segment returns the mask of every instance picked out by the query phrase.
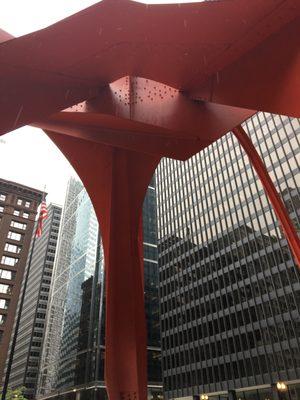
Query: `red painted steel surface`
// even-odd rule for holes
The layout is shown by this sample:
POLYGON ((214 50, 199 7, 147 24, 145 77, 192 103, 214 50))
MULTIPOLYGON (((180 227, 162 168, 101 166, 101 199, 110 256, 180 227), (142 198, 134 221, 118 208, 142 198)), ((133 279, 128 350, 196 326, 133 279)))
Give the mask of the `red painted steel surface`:
POLYGON ((146 369, 146 335, 143 282, 143 252, 141 236, 141 213, 144 196, 149 182, 159 161, 159 158, 108 146, 81 139, 53 133, 47 131, 48 135, 58 146, 70 161, 81 178, 91 198, 100 224, 105 256, 106 282, 106 338, 105 342, 106 354, 105 379, 110 399, 146 399, 147 382, 146 369))
MULTIPOLYGON (((37 120, 66 108, 78 102, 94 97, 96 90, 124 76, 135 76, 147 78, 163 83, 186 92, 200 90, 212 76, 218 76, 225 67, 230 65, 278 31, 285 32, 299 15, 300 4, 299 0, 236 0, 174 5, 147 5, 125 0, 106 0, 47 28, 0 44, 0 93, 5 93, 5 98, 0 95, 0 106, 3 114, 0 129, 0 134, 37 120)), ((231 79, 230 92, 236 87, 239 92, 250 78, 238 69, 236 78, 238 85, 231 79)), ((281 88, 279 79, 267 87, 273 93, 281 88)), ((278 60, 285 58, 285 45, 277 53, 278 60)), ((290 87, 288 95, 299 94, 299 87, 290 87)), ((254 64, 252 73, 255 77, 260 67, 254 64)), ((264 82, 258 79, 254 84, 259 88, 264 82)), ((284 112, 289 113, 287 101, 284 112)), ((265 104, 261 101, 261 108, 266 109, 265 104)), ((297 36, 300 36, 298 23, 297 36)))
POLYGON ((229 130, 255 113, 253 110, 231 107, 210 103, 198 102, 190 99, 177 90, 163 84, 146 79, 128 77, 119 80, 100 91, 99 95, 92 100, 85 102, 53 115, 49 118, 37 123, 36 126, 68 135, 86 139, 161 157, 170 157, 184 160, 203 149, 229 131, 229 130), (132 84, 127 83, 130 79, 132 84))
POLYGON ((300 87, 300 18, 296 18, 286 29, 273 35, 261 44, 218 73, 210 77, 200 90, 193 90, 193 97, 208 101, 240 107, 252 108, 260 111, 262 110, 296 117, 300 117, 299 109, 300 87))
MULTIPOLYGON (((0 104, 1 110, 0 135, 29 123, 43 128, 63 152, 77 171, 89 193, 101 226, 105 255, 106 281, 106 355, 105 377, 110 400, 146 400, 146 339, 143 294, 143 276, 141 234, 141 212, 144 195, 149 181, 161 157, 166 156, 184 160, 207 146, 259 110, 264 110, 300 117, 299 96, 299 44, 300 31, 299 16, 300 4, 298 0, 235 0, 173 5, 147 5, 125 0, 105 0, 46 29, 15 39, 0 29, 0 104)), ((292 227, 273 185, 248 141, 237 127, 235 131, 257 169, 275 208, 295 256, 299 262, 299 251, 292 227)))

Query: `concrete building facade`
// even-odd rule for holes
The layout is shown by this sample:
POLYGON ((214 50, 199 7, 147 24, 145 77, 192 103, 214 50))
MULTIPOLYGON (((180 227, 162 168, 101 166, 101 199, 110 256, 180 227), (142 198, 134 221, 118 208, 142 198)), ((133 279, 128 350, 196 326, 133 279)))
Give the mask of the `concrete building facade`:
POLYGON ((27 264, 27 269, 30 262, 30 269, 18 333, 9 383, 9 387, 26 387, 25 393, 26 398, 31 399, 35 398, 38 373, 46 322, 46 316, 49 300, 49 294, 52 277, 62 210, 60 206, 51 203, 48 207, 48 217, 44 222, 42 236, 35 239, 33 236, 31 245, 32 257, 28 257, 27 264))
POLYGON ((13 325, 22 282, 34 227, 37 210, 42 198, 43 192, 20 184, 2 179, 0 179, 0 382, 2 381, 7 357, 10 339, 13 331, 13 325))

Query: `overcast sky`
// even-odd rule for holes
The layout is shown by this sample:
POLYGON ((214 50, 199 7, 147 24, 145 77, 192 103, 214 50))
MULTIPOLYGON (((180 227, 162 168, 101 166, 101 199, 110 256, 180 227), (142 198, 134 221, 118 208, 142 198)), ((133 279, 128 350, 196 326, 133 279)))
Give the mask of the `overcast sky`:
MULTIPOLYGON (((10 180, 43 190, 45 184, 48 195, 48 200, 63 205, 64 198, 67 181, 71 175, 75 173, 69 163, 55 146, 41 130, 29 127, 24 127, 1 137, 0 143, 0 177, 5 179, 10 180), (25 154, 24 149, 27 150, 25 154)), ((0 28, 15 36, 20 36, 48 26, 97 2, 93 0, 1 0, 0 24, 0 28)), ((177 0, 148 0, 144 2, 155 3, 161 3, 180 2, 177 0)))

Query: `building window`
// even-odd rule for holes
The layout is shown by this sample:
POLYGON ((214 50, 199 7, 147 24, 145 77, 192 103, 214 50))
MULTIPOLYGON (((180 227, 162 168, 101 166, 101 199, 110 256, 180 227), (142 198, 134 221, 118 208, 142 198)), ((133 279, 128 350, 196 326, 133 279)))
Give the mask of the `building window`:
POLYGON ((18 233, 11 231, 9 231, 8 234, 7 238, 10 239, 18 241, 20 241, 22 237, 22 235, 18 233))
POLYGON ((29 208, 30 206, 30 202, 28 201, 25 202, 25 207, 29 208))
POLYGON ((29 217, 29 213, 23 212, 23 218, 24 218, 28 219, 29 217))
POLYGON ((14 210, 13 215, 16 216, 20 216, 20 211, 18 210, 14 210))
POLYGON ((0 293, 7 294, 11 294, 11 286, 6 284, 0 284, 0 293))
POLYGON ((11 222, 10 226, 15 227, 15 228, 25 230, 27 225, 22 223, 20 223, 16 221, 11 221, 11 222))
POLYGON ((0 326, 4 324, 6 319, 6 315, 4 315, 0 314, 0 326))
POLYGON ((6 199, 6 195, 2 194, 0 194, 0 201, 5 201, 6 199))
POLYGON ((5 299, 1 299, 0 297, 0 309, 8 310, 6 309, 8 309, 9 301, 10 300, 5 299))
POLYGON ((18 246, 8 243, 6 243, 5 246, 4 250, 9 252, 16 253, 16 254, 20 253, 21 249, 21 248, 22 247, 18 246))
POLYGON ((0 206, 0 212, 4 212, 4 207, 2 206, 0 206))
POLYGON ((22 199, 18 198, 17 201, 17 205, 22 205, 23 201, 22 199))
POLYGON ((5 265, 12 266, 16 265, 18 261, 18 259, 13 257, 2 256, 1 263, 5 265))
POLYGON ((12 280, 13 274, 12 276, 12 271, 0 269, 0 278, 3 279, 12 280))
POLYGON ((33 341, 32 341, 31 345, 34 347, 41 347, 41 342, 33 341))

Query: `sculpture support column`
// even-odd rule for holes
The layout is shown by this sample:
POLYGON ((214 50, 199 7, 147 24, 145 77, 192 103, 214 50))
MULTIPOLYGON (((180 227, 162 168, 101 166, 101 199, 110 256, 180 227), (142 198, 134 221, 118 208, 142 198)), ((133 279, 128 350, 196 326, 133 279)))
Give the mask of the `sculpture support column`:
POLYGON ((145 400, 147 396, 147 374, 146 333, 143 280, 143 260, 141 215, 144 196, 141 194, 146 192, 149 179, 137 182, 134 170, 143 169, 144 165, 136 164, 131 157, 132 152, 121 149, 114 149, 112 154, 111 197, 111 203, 109 212, 110 220, 108 228, 109 232, 103 242, 105 255, 106 271, 106 352, 105 379, 110 400, 145 400))
POLYGON ((47 131, 48 135, 64 153, 79 175, 90 197, 99 221, 104 249, 106 284, 105 382, 110 400, 145 400, 147 396, 147 371, 146 328, 144 304, 143 271, 142 228, 141 222, 143 201, 149 183, 160 158, 120 148, 95 143, 87 140, 71 137, 47 131))
POLYGON ((264 164, 249 137, 245 131, 241 126, 236 126, 232 131, 242 146, 260 179, 268 197, 273 207, 293 254, 298 267, 300 267, 300 241, 292 222, 286 210, 285 206, 274 185, 270 177, 264 164))

